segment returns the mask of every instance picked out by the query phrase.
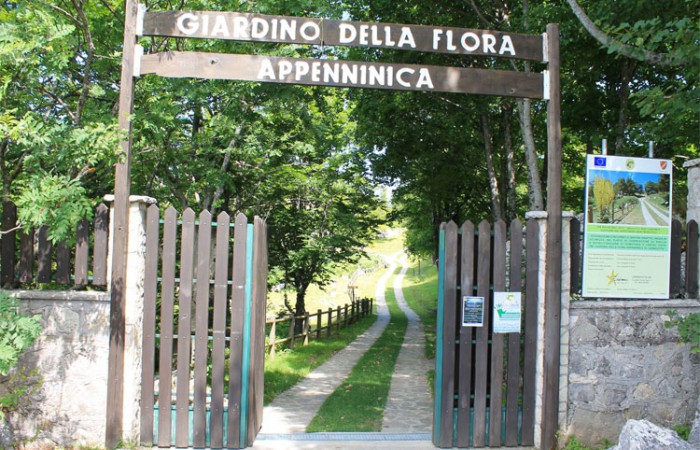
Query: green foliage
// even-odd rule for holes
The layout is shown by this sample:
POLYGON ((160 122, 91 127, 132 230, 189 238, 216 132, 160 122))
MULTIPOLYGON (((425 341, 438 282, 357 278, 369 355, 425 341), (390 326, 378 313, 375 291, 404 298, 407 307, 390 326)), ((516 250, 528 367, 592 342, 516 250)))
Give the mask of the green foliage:
POLYGON ((673 425, 673 430, 678 434, 680 438, 686 441, 689 439, 690 433, 692 429, 692 424, 690 423, 684 423, 686 424, 682 424, 674 426, 673 425))
POLYGON ((4 292, 0 292, 0 375, 7 375, 10 370, 15 367, 22 352, 31 345, 39 335, 41 331, 40 316, 30 316, 20 313, 19 308, 19 302, 15 299, 10 297, 4 292))
POLYGON ((62 241, 69 242, 75 238, 75 229, 78 222, 84 218, 89 220, 92 216, 93 204, 85 195, 85 189, 78 180, 58 175, 46 175, 39 177, 32 177, 16 200, 18 208, 18 218, 26 230, 49 224, 48 237, 54 244, 62 241))
POLYGON ((583 444, 574 437, 568 437, 566 445, 561 450, 602 450, 610 448, 613 444, 607 439, 604 439, 600 445, 596 445, 591 447, 583 444))
POLYGON ((690 313, 683 317, 679 315, 677 311, 673 310, 668 310, 667 315, 671 318, 663 323, 666 328, 677 327, 678 332, 682 342, 690 344, 692 353, 700 353, 700 313, 690 313))

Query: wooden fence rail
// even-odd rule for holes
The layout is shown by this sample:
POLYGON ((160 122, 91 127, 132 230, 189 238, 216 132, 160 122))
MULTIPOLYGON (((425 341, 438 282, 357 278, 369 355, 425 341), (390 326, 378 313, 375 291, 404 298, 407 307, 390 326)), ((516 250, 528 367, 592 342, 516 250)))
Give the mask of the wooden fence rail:
POLYGON ((269 354, 271 358, 275 357, 277 346, 286 343, 289 348, 293 348, 299 339, 303 340, 303 345, 307 345, 311 338, 320 339, 324 337, 330 337, 334 332, 339 333, 341 329, 346 327, 371 314, 373 306, 373 299, 365 298, 334 308, 329 307, 326 311, 319 309, 313 314, 306 313, 299 316, 288 316, 266 320, 266 325, 269 330, 266 346, 269 347, 269 354), (278 324, 289 323, 287 337, 278 338, 278 324), (299 327, 295 326, 300 319, 303 324, 299 327))
POLYGON ((17 222, 17 207, 12 202, 3 202, 2 215, 2 238, 0 248, 0 284, 5 288, 15 288, 38 283, 49 283, 53 282, 63 285, 71 285, 75 288, 82 288, 88 285, 95 287, 107 287, 107 266, 109 219, 109 208, 102 203, 97 207, 92 222, 81 220, 76 227, 75 245, 70 247, 64 243, 53 244, 47 237, 47 226, 25 232, 17 222), (92 264, 89 263, 90 255, 92 255, 92 264))

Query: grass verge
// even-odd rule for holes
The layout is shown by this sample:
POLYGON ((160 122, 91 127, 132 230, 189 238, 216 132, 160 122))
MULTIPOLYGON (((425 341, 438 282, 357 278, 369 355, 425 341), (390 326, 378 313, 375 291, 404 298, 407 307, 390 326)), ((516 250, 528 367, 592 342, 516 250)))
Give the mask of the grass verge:
POLYGON ((344 348, 376 321, 376 314, 363 319, 356 323, 342 329, 339 335, 334 335, 330 338, 315 340, 311 340, 307 346, 298 345, 293 349, 284 349, 279 351, 274 359, 267 359, 265 363, 264 404, 266 405, 283 392, 290 388, 304 378, 315 368, 322 364, 331 357, 344 348))
MULTIPOLYGON (((423 325, 425 340, 425 355, 427 359, 434 360, 435 356, 436 338, 438 275, 437 267, 427 259, 412 258, 402 284, 403 292, 406 301, 409 306, 419 317, 423 325)), ((434 394, 434 380, 435 372, 432 368, 428 374, 428 378, 431 394, 434 394)))
MULTIPOLYGON (((335 392, 328 397, 315 417, 307 428, 307 432, 366 432, 381 431, 384 409, 388 395, 395 363, 402 345, 407 325, 407 319, 396 303, 392 288, 386 288, 386 299, 391 318, 385 330, 375 343, 358 362, 348 377, 335 392)), ((386 286, 392 286, 389 279, 386 286)))

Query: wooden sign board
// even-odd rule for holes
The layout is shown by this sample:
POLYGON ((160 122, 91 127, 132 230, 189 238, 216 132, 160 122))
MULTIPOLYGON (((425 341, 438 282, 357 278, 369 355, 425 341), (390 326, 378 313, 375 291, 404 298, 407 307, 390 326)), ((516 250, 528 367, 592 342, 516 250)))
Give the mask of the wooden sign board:
POLYGON ((209 79, 223 79, 292 84, 423 91, 465 93, 541 99, 544 95, 545 78, 542 74, 520 72, 419 65, 379 63, 275 57, 269 56, 189 52, 167 52, 141 56, 140 74, 156 74, 163 77, 180 78, 187 77, 209 79))
POLYGON ((453 54, 491 56, 545 62, 543 36, 459 28, 346 21, 217 11, 169 11, 165 12, 146 12, 139 34, 149 36, 167 36, 185 38, 201 38, 314 45, 387 48, 453 54))

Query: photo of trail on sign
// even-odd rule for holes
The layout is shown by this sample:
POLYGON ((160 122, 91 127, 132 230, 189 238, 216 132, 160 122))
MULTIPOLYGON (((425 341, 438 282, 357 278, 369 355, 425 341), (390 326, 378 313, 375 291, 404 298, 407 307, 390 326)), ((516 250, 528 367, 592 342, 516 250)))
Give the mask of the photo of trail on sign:
POLYGON ((671 218, 670 205, 670 176, 666 174, 642 172, 624 172, 592 170, 590 174, 592 178, 588 183, 589 197, 594 200, 588 205, 590 209, 587 218, 589 223, 614 223, 631 225, 666 226, 670 223, 671 218))

